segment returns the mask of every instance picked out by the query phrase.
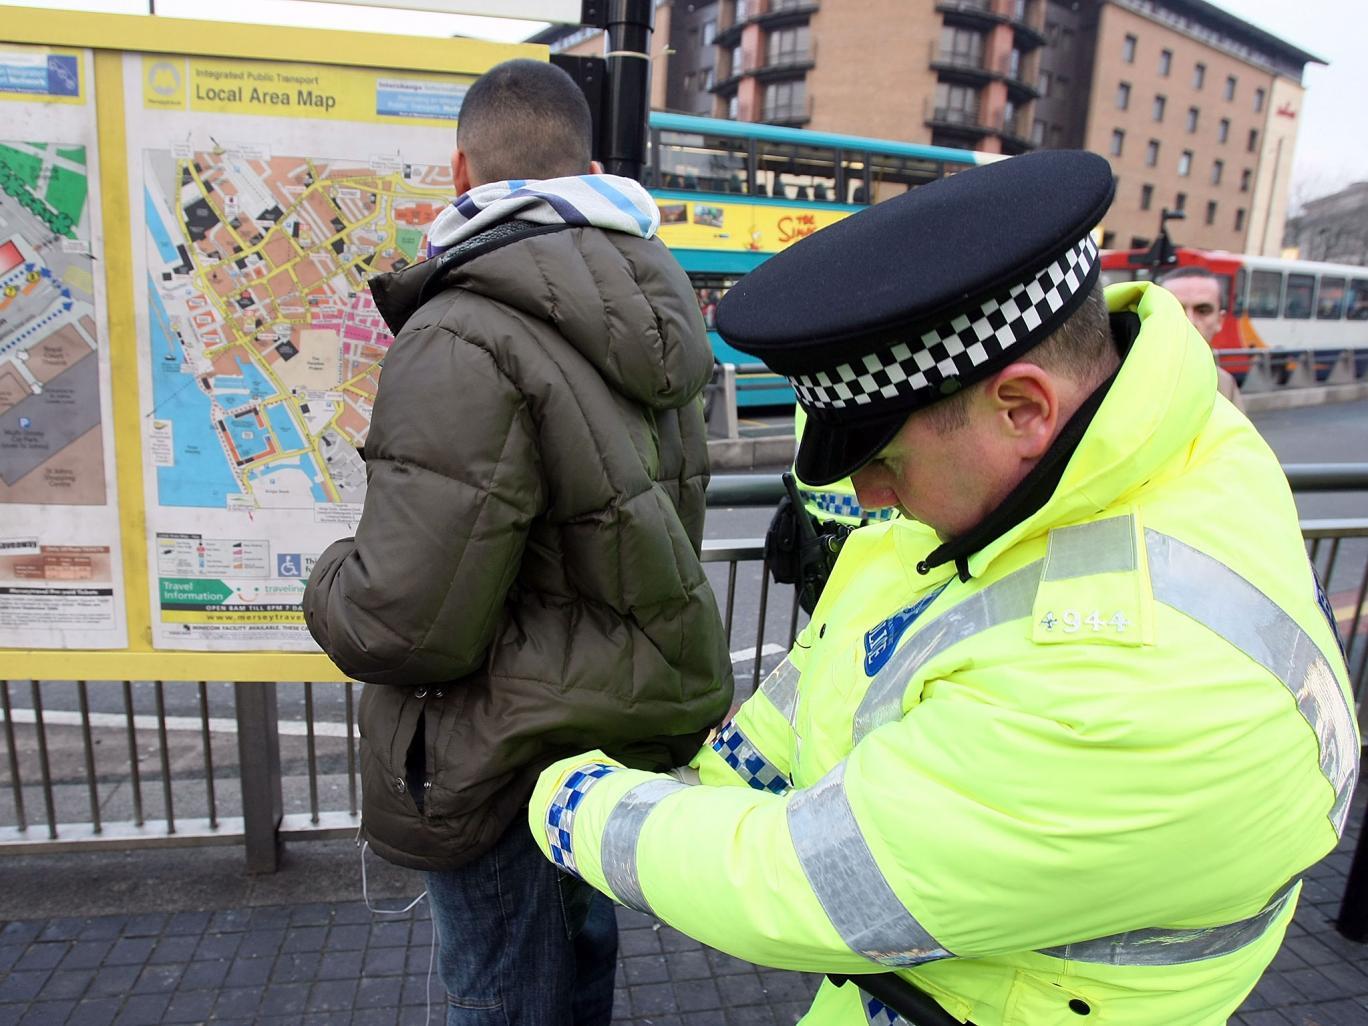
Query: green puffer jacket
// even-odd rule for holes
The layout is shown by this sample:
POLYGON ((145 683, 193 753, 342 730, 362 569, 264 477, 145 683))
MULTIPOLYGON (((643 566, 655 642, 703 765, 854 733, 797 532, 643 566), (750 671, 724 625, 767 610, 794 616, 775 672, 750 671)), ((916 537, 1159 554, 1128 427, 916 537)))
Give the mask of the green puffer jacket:
POLYGON ((314 638, 345 673, 368 683, 360 705, 364 835, 390 861, 420 869, 455 867, 487 851, 526 803, 539 771, 558 757, 599 746, 632 765, 658 769, 686 762, 730 706, 733 678, 723 627, 699 558, 708 474, 700 395, 713 361, 699 310, 686 276, 661 242, 593 228, 535 228, 513 222, 492 229, 433 260, 373 280, 372 292, 396 339, 387 356, 366 445, 368 492, 356 537, 336 542, 320 556, 304 597, 305 615, 314 638))

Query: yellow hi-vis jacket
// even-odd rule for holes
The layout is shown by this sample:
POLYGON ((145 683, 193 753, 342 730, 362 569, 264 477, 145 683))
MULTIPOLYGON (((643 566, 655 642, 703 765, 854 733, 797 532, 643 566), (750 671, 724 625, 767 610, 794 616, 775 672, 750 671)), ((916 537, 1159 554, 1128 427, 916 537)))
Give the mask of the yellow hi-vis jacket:
MULTIPOLYGON (((806 510, 820 522, 833 522, 855 527, 868 523, 892 519, 897 515, 892 507, 867 510, 860 506, 852 481, 848 477, 834 483, 821 486, 810 485, 802 481, 795 464, 792 470, 796 485, 803 499, 806 510)), ((801 440, 807 416, 800 405, 795 403, 794 409, 795 425, 795 440, 801 440)))
MULTIPOLYGON (((768 966, 845 974, 894 969, 979 1026, 1213 1026, 1227 1021, 1275 954, 1294 909, 1301 873, 1334 847, 1347 815, 1361 750, 1343 657, 1300 538, 1294 504, 1277 460, 1246 419, 1217 394, 1211 355, 1170 295, 1140 282, 1108 289, 1111 309, 1138 311, 1143 328, 1046 506, 969 558, 967 583, 947 564, 921 577, 914 568, 938 542, 925 527, 904 519, 854 532, 812 617, 786 661, 695 759, 702 785, 620 767, 597 752, 558 763, 543 774, 529 812, 534 836, 554 860, 607 894, 727 953, 768 966)), ((823 984, 804 1025, 858 1026, 899 1020, 853 986, 823 984)))

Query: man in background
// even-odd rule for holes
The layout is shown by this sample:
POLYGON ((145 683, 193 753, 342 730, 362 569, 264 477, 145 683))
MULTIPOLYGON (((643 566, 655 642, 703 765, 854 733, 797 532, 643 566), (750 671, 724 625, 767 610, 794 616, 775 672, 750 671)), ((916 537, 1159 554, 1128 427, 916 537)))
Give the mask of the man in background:
POLYGON ((312 574, 303 604, 311 634, 344 673, 368 683, 360 705, 364 837, 391 862, 424 871, 439 941, 448 1026, 609 1026, 617 937, 612 909, 587 886, 544 861, 520 820, 539 770, 569 753, 598 746, 634 767, 665 770, 687 761, 732 701, 731 665, 722 624, 699 558, 708 474, 701 396, 713 359, 691 283, 658 237, 659 211, 638 182, 603 174, 590 157, 591 117, 586 101, 568 75, 543 61, 515 60, 494 67, 475 83, 464 98, 452 167, 457 198, 429 228, 429 260, 371 281, 379 310, 396 336, 387 356, 365 448, 369 486, 357 534, 326 549, 312 574))
MULTIPOLYGON (((1204 268, 1191 266, 1177 269, 1161 277, 1157 282, 1175 296, 1182 305, 1189 320, 1209 346, 1224 322, 1226 311, 1221 279, 1204 268)), ((1232 374, 1217 364, 1218 391, 1240 410, 1245 410, 1237 383, 1232 374)))

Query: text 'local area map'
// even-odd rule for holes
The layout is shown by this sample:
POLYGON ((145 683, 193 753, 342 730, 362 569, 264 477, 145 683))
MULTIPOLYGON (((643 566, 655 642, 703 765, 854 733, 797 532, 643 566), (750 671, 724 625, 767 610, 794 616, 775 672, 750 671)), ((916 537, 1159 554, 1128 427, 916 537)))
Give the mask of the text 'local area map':
POLYGON ((149 151, 145 154, 152 388, 150 447, 160 505, 211 508, 301 508, 362 501, 365 469, 356 449, 365 439, 383 356, 392 340, 364 284, 372 274, 403 268, 421 258, 426 227, 451 197, 451 169, 429 165, 331 160, 218 148, 200 151, 149 151))
POLYGON ((106 495, 99 386, 98 332, 96 328, 86 212, 88 193, 85 147, 45 143, 0 141, 0 504, 103 505, 106 495))

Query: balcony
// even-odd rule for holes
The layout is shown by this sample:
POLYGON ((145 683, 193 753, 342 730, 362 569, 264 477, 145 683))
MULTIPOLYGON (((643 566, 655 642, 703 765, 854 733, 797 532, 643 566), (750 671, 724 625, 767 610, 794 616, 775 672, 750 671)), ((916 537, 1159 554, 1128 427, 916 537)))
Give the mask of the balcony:
POLYGON ((987 61, 981 55, 942 50, 937 42, 930 45, 929 61, 931 68, 939 73, 946 79, 980 85, 995 80, 1004 80, 1013 101, 1020 103, 1035 99, 1039 95, 1036 85, 1030 81, 1031 73, 1027 62, 1009 55, 992 62, 987 61))
POLYGON ((946 73, 952 77, 981 84, 991 80, 995 73, 987 66, 981 54, 942 50, 938 42, 933 41, 930 45, 929 62, 933 70, 946 73))
POLYGON ((1018 47, 1022 49, 1034 49, 1044 45, 1047 41, 1042 29, 1042 23, 1039 11, 1045 0, 1013 0, 1008 20, 1014 31, 1018 47))
POLYGON ((1029 121, 1024 111, 1004 112, 1000 123, 997 127, 997 131, 1001 138, 1004 154, 1015 155, 1034 149, 1038 144, 1030 138, 1029 121))
POLYGON ((981 28, 989 28, 1002 23, 1010 24, 1013 28, 1017 47, 1022 50, 1031 50, 1044 45, 1047 40, 1036 23, 1039 17, 1037 5, 1043 0, 1009 0, 1008 4, 996 3, 991 0, 936 0, 936 8, 947 24, 958 24, 981 28))
POLYGON ((762 78, 811 69, 815 64, 816 43, 814 39, 805 50, 789 50, 773 52, 761 58, 755 66, 746 70, 758 78, 762 78))
POLYGON ((996 129, 984 123, 977 103, 967 107, 957 107, 937 106, 928 98, 925 110, 925 123, 934 129, 946 129, 967 135, 982 137, 992 133, 996 129))
POLYGON ((935 8, 949 22, 972 25, 978 27, 990 27, 1004 20, 1003 16, 995 11, 991 0, 937 0, 935 8))
POLYGON ((1014 58, 1009 54, 997 61, 994 67, 995 74, 1005 82, 1011 99, 1017 103, 1035 99, 1040 95, 1035 80, 1036 74, 1033 70, 1036 66, 1036 62, 1014 58))
POLYGON ((806 20, 821 7, 818 0, 741 0, 736 0, 732 22, 717 32, 715 44, 721 46, 732 46, 739 41, 742 29, 748 24, 754 23, 776 28, 791 23, 800 23, 806 20))
POLYGON ((772 124, 796 127, 804 125, 811 120, 812 108, 811 98, 783 103, 763 104, 758 121, 772 124))

